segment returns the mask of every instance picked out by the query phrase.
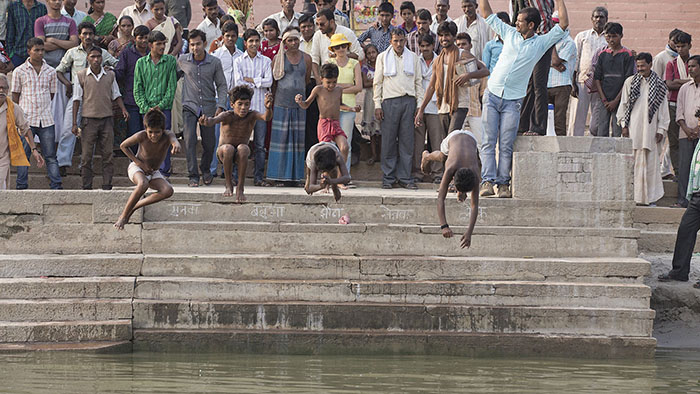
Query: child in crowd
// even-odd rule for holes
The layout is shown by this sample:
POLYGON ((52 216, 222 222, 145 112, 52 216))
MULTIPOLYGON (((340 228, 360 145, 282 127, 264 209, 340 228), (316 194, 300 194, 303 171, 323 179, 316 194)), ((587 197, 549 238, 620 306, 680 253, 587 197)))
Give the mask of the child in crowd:
POLYGON ((622 46, 623 28, 619 23, 610 22, 606 24, 603 31, 608 45, 598 56, 594 74, 594 84, 604 105, 598 109, 598 127, 597 136, 609 136, 610 125, 612 120, 612 137, 621 137, 622 131, 616 116, 617 109, 620 103, 623 85, 626 79, 635 73, 635 59, 630 50, 622 46))
POLYGON ((120 148, 131 161, 128 170, 128 177, 136 186, 128 200, 123 212, 113 227, 123 230, 133 213, 140 208, 171 197, 173 193, 173 188, 159 170, 160 165, 164 160, 170 147, 174 155, 179 152, 181 148, 177 138, 171 130, 165 130, 166 119, 164 113, 157 108, 153 108, 148 111, 144 117, 144 122, 146 129, 131 136, 121 143, 120 148), (150 187, 157 192, 141 200, 142 197, 150 187), (138 144, 138 151, 135 155, 130 147, 138 144))
MULTIPOLYGON (((497 35, 492 40, 486 43, 482 56, 483 63, 485 64, 489 72, 492 72, 498 60, 504 45, 501 37, 497 35)), ((498 12, 496 16, 505 23, 509 25, 511 24, 509 14, 505 12, 498 12)))
POLYGON ((430 162, 439 162, 444 163, 445 169, 438 193, 438 216, 440 221, 442 233, 445 238, 451 238, 453 233, 446 221, 445 208, 445 199, 449 189, 450 182, 454 179, 454 185, 457 191, 459 202, 465 201, 467 192, 470 194, 471 206, 470 212, 469 227, 461 239, 461 248, 467 248, 471 247, 471 238, 478 214, 479 191, 481 167, 477 142, 473 134, 467 130, 454 130, 442 141, 439 151, 430 152, 424 151, 422 155, 421 168, 424 173, 428 174, 430 162))
POLYGON ((311 147, 306 157, 305 174, 306 178, 305 191, 310 195, 325 188, 331 187, 336 202, 340 200, 341 194, 338 185, 343 184, 347 184, 351 179, 342 155, 335 143, 331 142, 320 142, 311 147))
POLYGON ((369 43, 364 49, 365 54, 365 58, 361 69, 363 82, 364 94, 362 126, 362 133, 370 138, 372 157, 367 161, 370 165, 380 160, 381 136, 379 129, 379 122, 375 117, 375 108, 373 98, 373 81, 375 69, 376 59, 379 53, 376 47, 369 43))
POLYGON ((232 175, 234 161, 238 166, 238 178, 236 192, 236 202, 241 203, 245 201, 244 186, 248 159, 250 152, 248 143, 256 121, 269 121, 272 117, 273 96, 269 93, 265 95, 265 104, 266 112, 262 114, 256 111, 250 110, 251 102, 254 93, 252 89, 245 86, 236 86, 228 92, 232 110, 226 111, 213 118, 202 115, 199 120, 199 124, 210 127, 221 122, 219 145, 216 153, 219 161, 223 163, 226 185, 224 196, 233 196, 233 184, 232 175))
POLYGON ((277 23, 274 19, 270 18, 264 21, 262 25, 264 38, 262 41, 260 50, 262 54, 272 60, 279 51, 281 43, 280 38, 280 31, 277 23))
POLYGON ((93 183, 93 152, 100 152, 102 159, 102 190, 112 190, 113 164, 113 142, 114 136, 113 123, 113 102, 116 101, 124 118, 128 120, 129 115, 124 105, 114 72, 103 70, 103 48, 93 46, 88 52, 87 60, 89 67, 78 72, 74 85, 72 115, 72 134, 80 136, 81 144, 81 157, 80 164, 83 190, 91 190, 93 183), (82 132, 78 126, 78 113, 82 102, 82 132))
POLYGON ((334 64, 327 63, 322 66, 320 70, 320 75, 322 84, 314 88, 308 97, 304 102, 302 94, 296 95, 295 100, 301 108, 305 109, 309 107, 312 102, 318 98, 319 116, 319 121, 317 130, 319 142, 335 142, 343 158, 343 162, 347 162, 349 148, 346 134, 341 128, 339 119, 341 110, 348 111, 359 111, 359 107, 351 108, 342 103, 343 88, 336 85, 339 73, 338 67, 334 64))
POLYGON ((391 32, 395 27, 391 23, 394 16, 394 6, 389 2, 383 2, 377 7, 378 11, 377 23, 369 27, 369 29, 362 33, 358 38, 360 44, 364 45, 366 40, 369 39, 371 44, 375 45, 380 53, 386 50, 390 46, 391 32))
POLYGON ((414 3, 410 1, 403 1, 400 6, 400 15, 404 22, 398 27, 405 31, 407 35, 413 31, 417 30, 417 26, 415 22, 415 17, 416 11, 414 3))

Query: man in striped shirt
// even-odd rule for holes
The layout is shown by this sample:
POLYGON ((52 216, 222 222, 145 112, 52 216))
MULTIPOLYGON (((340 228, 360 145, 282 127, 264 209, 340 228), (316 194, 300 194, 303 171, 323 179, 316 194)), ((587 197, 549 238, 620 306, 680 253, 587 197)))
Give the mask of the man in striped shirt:
MULTIPOLYGON (((246 44, 246 52, 234 61, 235 86, 245 85, 253 89, 254 93, 251 103, 250 110, 265 113, 264 99, 266 94, 271 86, 273 80, 272 75, 271 60, 258 52, 258 48, 260 43, 260 35, 255 29, 248 29, 244 34, 243 38, 246 44)), ((255 160, 254 185, 259 186, 263 185, 263 180, 265 165, 265 147, 266 125, 265 121, 256 121, 254 128, 254 138, 255 151, 254 156, 255 160)))
MULTIPOLYGON (((54 120, 51 109, 51 103, 57 89, 57 81, 56 72, 44 59, 44 42, 39 38, 30 38, 27 43, 29 57, 27 61, 15 69, 13 73, 12 99, 23 108, 32 133, 40 138, 42 154, 45 160, 50 181, 50 188, 55 189, 62 189, 62 182, 56 157, 55 134, 54 120)), ((17 167, 17 189, 28 189, 28 167, 17 167)), ((26 155, 30 157, 29 145, 24 141, 26 155)))

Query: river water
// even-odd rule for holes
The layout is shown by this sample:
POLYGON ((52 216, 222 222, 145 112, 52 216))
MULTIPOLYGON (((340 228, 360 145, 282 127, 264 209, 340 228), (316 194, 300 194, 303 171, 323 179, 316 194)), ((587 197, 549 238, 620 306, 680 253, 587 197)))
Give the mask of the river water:
POLYGON ((0 355, 0 392, 19 393, 243 393, 269 392, 290 393, 345 393, 364 392, 399 393, 503 393, 592 393, 679 393, 700 392, 700 351, 659 350, 653 360, 610 360, 478 358, 411 356, 364 357, 360 356, 304 356, 162 353, 140 352, 102 355, 66 352, 41 352, 0 355))

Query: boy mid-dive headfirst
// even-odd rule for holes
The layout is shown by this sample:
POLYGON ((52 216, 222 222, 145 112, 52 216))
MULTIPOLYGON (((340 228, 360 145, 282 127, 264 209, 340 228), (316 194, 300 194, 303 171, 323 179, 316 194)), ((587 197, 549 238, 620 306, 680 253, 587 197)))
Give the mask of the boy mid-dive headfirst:
POLYGON ((125 155, 132 161, 128 168, 128 177, 137 186, 129 198, 122 214, 113 226, 122 231, 125 225, 136 210, 147 205, 152 204, 170 197, 173 193, 173 188, 159 170, 161 165, 165 159, 170 147, 174 155, 179 152, 181 148, 174 133, 165 129, 166 116, 159 109, 155 108, 148 111, 144 117, 144 124, 146 128, 123 141, 120 146, 125 155), (141 198, 150 187, 157 192, 141 200, 141 198), (135 156, 130 147, 138 143, 138 150, 135 156))
POLYGON ((345 184, 351 180, 350 176, 347 169, 346 162, 339 149, 334 142, 319 142, 310 148, 306 158, 305 172, 306 178, 305 191, 310 195, 329 186, 332 190, 336 202, 340 200, 341 194, 338 185, 345 184))
POLYGON ((213 118, 202 115, 199 120, 200 124, 210 127, 221 122, 220 137, 217 152, 217 158, 224 166, 224 172, 226 180, 226 189, 223 196, 233 196, 233 183, 232 176, 234 160, 237 164, 238 168, 238 178, 236 192, 236 202, 241 203, 245 201, 244 190, 244 185, 248 160, 250 152, 248 144, 252 132, 257 121, 269 121, 272 117, 273 98, 271 94, 266 94, 264 103, 266 110, 264 114, 249 109, 254 92, 251 88, 243 85, 232 88, 229 92, 230 102, 232 110, 226 111, 213 118))
POLYGON ((442 233, 445 238, 449 238, 454 235, 446 221, 445 208, 445 199, 448 192, 450 182, 454 179, 454 185, 457 190, 459 201, 465 201, 467 193, 470 193, 471 207, 469 222, 469 227, 461 239, 461 248, 470 247, 471 243, 471 238, 478 214, 478 208, 481 165, 475 137, 470 130, 454 130, 441 143, 440 150, 432 152, 424 151, 422 155, 421 168, 422 172, 427 174, 430 170, 429 165, 431 161, 443 162, 445 167, 439 190, 437 206, 442 233))

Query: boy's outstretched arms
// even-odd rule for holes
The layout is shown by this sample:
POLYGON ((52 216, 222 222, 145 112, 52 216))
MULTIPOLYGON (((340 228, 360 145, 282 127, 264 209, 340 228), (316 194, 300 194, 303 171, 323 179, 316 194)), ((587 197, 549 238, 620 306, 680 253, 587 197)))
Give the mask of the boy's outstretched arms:
POLYGON ((295 102, 303 109, 307 109, 316 98, 318 94, 317 91, 318 90, 322 88, 321 86, 315 86, 308 98, 304 101, 302 95, 298 93, 295 97, 295 102))
POLYGON ((265 97, 265 101, 264 103, 266 110, 264 114, 257 113, 257 120, 261 120, 266 122, 272 119, 273 115, 273 111, 272 110, 274 102, 274 99, 272 94, 271 93, 267 93, 265 97))

